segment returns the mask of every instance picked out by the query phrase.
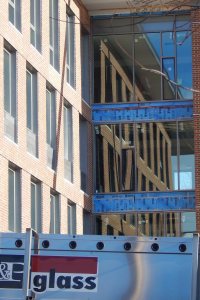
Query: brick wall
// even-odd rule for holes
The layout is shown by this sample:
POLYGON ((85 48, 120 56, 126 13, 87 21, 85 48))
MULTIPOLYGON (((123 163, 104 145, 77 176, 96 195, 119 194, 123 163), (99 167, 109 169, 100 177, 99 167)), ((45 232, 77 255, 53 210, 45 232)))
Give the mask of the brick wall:
MULTIPOLYGON (((81 95, 81 83, 80 26, 78 19, 80 15, 79 7, 74 1, 70 1, 70 5, 72 10, 78 18, 76 18, 75 32, 76 66, 76 88, 74 89, 66 83, 65 64, 65 42, 66 22, 59 22, 60 37, 60 72, 57 72, 49 63, 49 14, 48 1, 41 1, 42 9, 42 53, 39 53, 30 43, 30 14, 29 1, 21 1, 22 5, 22 29, 20 33, 8 20, 8 1, 0 0, 0 108, 0 178, 1 198, 0 231, 8 231, 8 166, 10 161, 20 169, 21 178, 22 216, 22 231, 31 226, 30 213, 30 181, 32 175, 42 183, 42 231, 48 234, 50 222, 50 190, 53 188, 56 192, 60 194, 61 212, 61 233, 67 233, 67 201, 68 199, 77 204, 77 233, 81 234, 83 231, 83 221, 82 214, 84 209, 91 210, 91 197, 80 190, 80 168, 79 163, 80 159, 79 142, 79 115, 83 115, 90 124, 90 108, 82 102, 81 95), (3 86, 4 82, 3 73, 3 57, 4 39, 8 42, 16 49, 17 57, 17 108, 18 140, 17 145, 4 136, 4 125, 3 86), (38 86, 38 159, 27 152, 26 127, 26 66, 28 62, 37 72, 38 86), (56 172, 47 167, 46 130, 46 85, 48 81, 56 90, 57 131, 58 159, 58 166, 56 172), (64 98, 72 106, 73 116, 73 159, 74 179, 73 184, 64 179, 63 104, 64 98)), ((88 149, 89 192, 92 193, 92 140, 88 138, 89 151, 88 149)), ((65 1, 59 0, 59 17, 62 21, 66 19, 66 6, 65 1)))

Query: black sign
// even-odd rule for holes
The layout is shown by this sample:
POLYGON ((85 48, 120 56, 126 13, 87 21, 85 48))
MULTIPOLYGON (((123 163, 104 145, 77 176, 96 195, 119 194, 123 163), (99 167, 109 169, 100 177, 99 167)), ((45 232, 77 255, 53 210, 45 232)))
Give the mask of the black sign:
POLYGON ((23 278, 24 262, 24 256, 22 255, 0 255, 0 288, 11 289, 22 289, 23 278))

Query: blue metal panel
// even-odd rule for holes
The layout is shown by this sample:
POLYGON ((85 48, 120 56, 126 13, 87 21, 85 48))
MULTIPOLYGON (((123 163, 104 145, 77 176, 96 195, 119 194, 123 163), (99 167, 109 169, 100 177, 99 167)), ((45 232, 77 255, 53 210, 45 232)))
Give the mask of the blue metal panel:
POLYGON ((194 191, 176 191, 172 192, 153 192, 141 193, 127 194, 123 193, 111 194, 97 194, 93 196, 93 213, 116 213, 137 212, 142 211, 146 212, 157 211, 170 211, 195 210, 195 195, 194 191))
POLYGON ((179 120, 191 119, 193 116, 193 103, 191 99, 186 101, 173 101, 151 102, 140 102, 130 103, 122 104, 124 103, 110 104, 92 104, 92 119, 93 123, 98 124, 120 122, 134 122, 155 121, 176 120, 181 119, 179 120))

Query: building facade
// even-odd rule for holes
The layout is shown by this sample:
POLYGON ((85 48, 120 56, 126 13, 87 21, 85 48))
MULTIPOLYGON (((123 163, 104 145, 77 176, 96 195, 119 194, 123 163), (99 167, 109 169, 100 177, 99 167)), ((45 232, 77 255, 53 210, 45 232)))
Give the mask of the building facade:
POLYGON ((187 5, 184 1, 147 1, 109 1, 111 2, 82 0, 91 17, 92 77, 92 120, 94 127, 94 182, 93 211, 96 215, 96 229, 98 234, 114 234, 168 236, 188 235, 199 229, 199 128, 200 124, 199 105, 200 88, 199 83, 198 39, 199 31, 199 5, 191 0, 187 5))
POLYGON ((27 1, 19 0, 0 0, 0 100, 0 182, 1 196, 0 231, 10 231, 23 232, 30 226, 38 232, 51 233, 67 233, 74 234, 91 233, 92 157, 88 149, 92 149, 92 130, 90 109, 88 105, 87 86, 85 86, 83 96, 81 80, 81 39, 87 48, 87 42, 84 38, 85 29, 81 27, 79 17, 81 8, 79 3, 75 1, 53 0, 46 1, 34 0, 27 1))
POLYGON ((153 1, 121 0, 50 0, 46 1, 0 0, 0 96, 2 100, 0 106, 0 178, 1 198, 0 231, 24 231, 29 226, 39 232, 82 234, 89 233, 120 235, 175 236, 187 235, 200 230, 200 137, 199 34, 200 30, 199 23, 200 15, 199 4, 194 1, 179 1, 157 0, 153 1))

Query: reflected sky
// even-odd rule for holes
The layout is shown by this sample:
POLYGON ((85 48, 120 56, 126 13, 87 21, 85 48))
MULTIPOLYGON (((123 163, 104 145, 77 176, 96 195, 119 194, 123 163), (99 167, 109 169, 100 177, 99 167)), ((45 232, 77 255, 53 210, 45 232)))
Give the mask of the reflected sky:
MULTIPOLYGON (((94 36, 94 96, 95 102, 119 102, 144 101, 186 99, 192 99, 192 55, 190 23, 187 16, 177 17, 157 17, 149 18, 144 22, 138 22, 131 34, 129 27, 128 33, 119 34, 116 27, 106 28, 106 35, 103 35, 104 29, 103 24, 105 20, 98 20, 98 31, 102 32, 102 36, 94 36)), ((124 21, 116 18, 113 26, 118 26, 122 21, 122 27, 124 21)))

